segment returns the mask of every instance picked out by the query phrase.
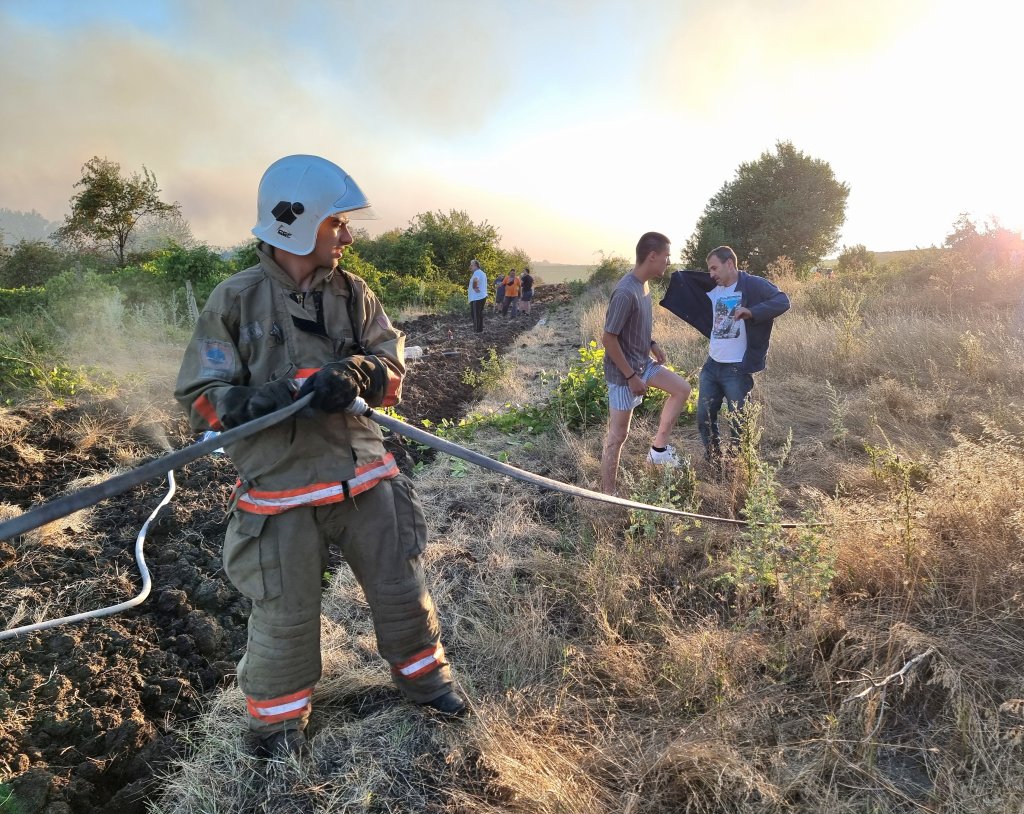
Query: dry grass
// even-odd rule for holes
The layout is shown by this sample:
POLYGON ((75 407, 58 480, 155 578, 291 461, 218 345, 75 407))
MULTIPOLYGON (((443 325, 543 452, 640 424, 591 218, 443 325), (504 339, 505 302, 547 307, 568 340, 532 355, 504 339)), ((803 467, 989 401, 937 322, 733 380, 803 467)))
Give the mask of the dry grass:
MULTIPOLYGON (((401 702, 387 684, 359 589, 344 572, 333 580, 325 608, 325 678, 317 690, 312 760, 305 766, 262 766, 247 755, 240 695, 229 691, 191 733, 195 752, 173 776, 156 811, 563 812, 700 812, 997 812, 1024 811, 1024 564, 1021 397, 1024 369, 1019 345, 971 312, 952 318, 916 288, 899 293, 909 308, 894 312, 876 289, 858 305, 859 327, 853 332, 840 294, 793 283, 795 310, 780 320, 767 373, 760 375, 755 395, 764 407, 762 456, 777 465, 778 496, 788 517, 808 508, 836 524, 822 531, 826 548, 837 556, 832 591, 819 601, 794 603, 768 592, 753 604, 726 581, 730 553, 743 542, 738 529, 665 521, 645 523, 614 508, 543 493, 485 471, 457 479, 443 456, 418 481, 432 527, 428 569, 449 655, 475 711, 464 723, 444 724, 401 702), (881 450, 873 463, 864 444, 881 450)), ((517 438, 480 431, 472 447, 583 486, 596 483, 602 431, 556 433, 530 450, 517 438)), ((554 366, 549 347, 597 335, 604 303, 596 296, 533 334, 517 353, 517 371, 482 406, 537 399, 549 383, 534 374, 554 366)), ((741 472, 720 483, 698 469, 692 505, 710 513, 735 513, 743 504, 747 487, 741 472)), ((659 314, 656 330, 673 363, 689 371, 699 365, 704 347, 691 330, 659 314)), ((623 476, 635 494, 662 495, 659 478, 636 467, 651 426, 638 422, 624 451, 623 476)), ((681 425, 677 445, 695 457, 700 450, 693 425, 681 425)))

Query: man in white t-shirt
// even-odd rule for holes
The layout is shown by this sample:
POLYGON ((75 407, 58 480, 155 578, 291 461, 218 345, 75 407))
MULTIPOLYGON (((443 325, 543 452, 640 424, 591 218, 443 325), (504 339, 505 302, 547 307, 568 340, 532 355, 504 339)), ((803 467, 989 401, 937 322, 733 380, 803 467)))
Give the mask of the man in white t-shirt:
POLYGON ((467 290, 473 324, 475 332, 479 333, 483 331, 483 313, 488 291, 488 281, 485 273, 481 268, 478 260, 474 258, 471 262, 471 276, 467 290))
MULTIPOLYGON (((730 412, 737 413, 742 410, 753 387, 753 371, 764 366, 751 365, 748 356, 748 322, 754 318, 754 313, 742 304, 744 298, 735 252, 727 245, 711 251, 706 260, 710 276, 715 285, 706 295, 711 305, 711 322, 709 353, 700 375, 697 410, 697 423, 707 459, 716 464, 721 455, 720 435, 717 420, 723 402, 727 403, 730 412)), ((757 278, 757 298, 751 297, 752 291, 747 291, 747 299, 758 303, 763 310, 761 321, 769 323, 789 307, 788 297, 768 281, 757 278)), ((734 417, 730 424, 730 446, 738 441, 741 425, 734 417)), ((748 290, 751 284, 749 275, 744 275, 748 290)))

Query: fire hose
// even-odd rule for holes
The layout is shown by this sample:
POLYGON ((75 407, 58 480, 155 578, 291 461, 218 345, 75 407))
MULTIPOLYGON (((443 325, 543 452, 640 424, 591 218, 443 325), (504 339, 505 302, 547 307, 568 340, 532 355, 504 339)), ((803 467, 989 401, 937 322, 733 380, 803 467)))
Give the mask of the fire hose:
MULTIPOLYGON (((145 535, 150 523, 173 496, 175 491, 174 470, 222 447, 233 444, 282 421, 306 407, 313 397, 311 393, 284 408, 160 457, 128 472, 41 505, 7 521, 0 522, 0 540, 12 538, 124 492, 144 482, 166 474, 170 485, 168 493, 145 522, 136 540, 135 556, 143 581, 141 592, 128 601, 104 608, 1 631, 0 640, 77 621, 109 615, 137 605, 145 600, 151 589, 151 579, 143 554, 145 535)), ((700 514, 667 507, 654 506, 568 484, 523 470, 429 433, 400 420, 374 411, 362 398, 357 398, 347 411, 368 418, 384 428, 431 448, 494 472, 553 491, 575 497, 595 500, 635 510, 648 511, 703 521, 744 526, 757 524, 751 521, 700 514)), ((783 529, 828 524, 786 522, 778 524, 783 529)))

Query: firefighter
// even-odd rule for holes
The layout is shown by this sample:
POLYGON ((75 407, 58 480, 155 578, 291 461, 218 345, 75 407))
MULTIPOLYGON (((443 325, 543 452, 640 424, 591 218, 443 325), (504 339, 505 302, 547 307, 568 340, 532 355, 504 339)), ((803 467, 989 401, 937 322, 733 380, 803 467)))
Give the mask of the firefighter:
POLYGON ((321 675, 320 624, 322 579, 332 546, 339 548, 365 593, 371 611, 380 655, 389 662, 396 685, 411 701, 453 716, 465 713, 466 703, 453 687, 435 609, 425 585, 421 556, 427 539, 422 507, 413 487, 384 448, 380 428, 369 419, 345 412, 358 395, 371 406, 391 406, 399 401, 404 371, 404 335, 394 328, 367 283, 337 266, 352 239, 347 221, 370 214, 368 200, 352 178, 338 166, 318 156, 294 155, 277 160, 264 174, 258 190, 258 263, 216 286, 201 313, 178 376, 175 394, 195 431, 228 429, 276 410, 312 391, 311 408, 226 449, 238 471, 222 558, 229 580, 252 601, 246 652, 238 666, 238 683, 247 700, 250 728, 259 738, 258 752, 272 757, 303 753, 313 690, 321 675))

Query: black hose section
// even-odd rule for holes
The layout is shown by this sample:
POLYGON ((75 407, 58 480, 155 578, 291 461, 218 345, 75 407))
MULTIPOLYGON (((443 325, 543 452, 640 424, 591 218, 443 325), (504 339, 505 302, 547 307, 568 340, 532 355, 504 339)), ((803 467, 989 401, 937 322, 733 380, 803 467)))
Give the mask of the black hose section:
MULTIPOLYGON (((649 511, 710 522, 743 526, 762 525, 751 521, 698 514, 675 509, 650 505, 609 495, 558 481, 520 469, 496 460, 393 418, 368 409, 364 415, 383 427, 434 449, 500 474, 575 497, 595 500, 631 509, 649 511)), ((818 527, 832 524, 785 522, 778 524, 783 528, 818 527)))
POLYGON ((217 436, 188 446, 153 460, 133 470, 82 490, 51 501, 4 522, 0 523, 0 540, 11 538, 66 516, 74 512, 122 493, 148 480, 165 477, 168 472, 174 470, 223 446, 232 444, 279 423, 307 406, 315 394, 311 393, 281 409, 221 433, 217 436))

